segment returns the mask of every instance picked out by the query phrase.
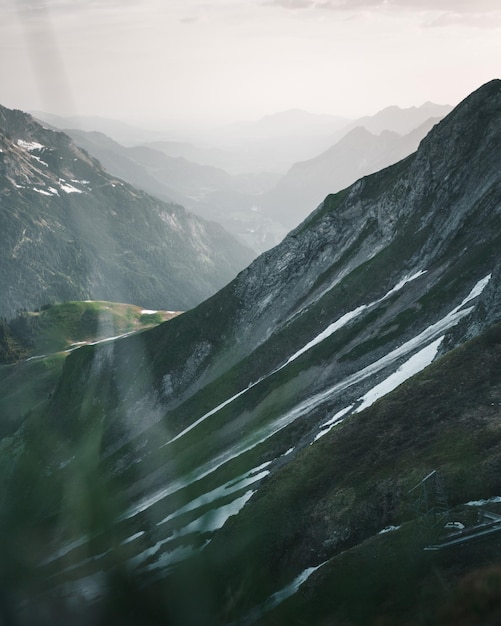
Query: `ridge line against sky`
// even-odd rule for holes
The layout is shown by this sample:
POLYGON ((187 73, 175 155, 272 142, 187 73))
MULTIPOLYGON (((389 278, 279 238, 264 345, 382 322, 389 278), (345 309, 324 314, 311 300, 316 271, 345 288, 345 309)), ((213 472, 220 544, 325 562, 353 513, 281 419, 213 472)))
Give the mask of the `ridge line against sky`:
POLYGON ((353 118, 372 113, 392 104, 407 107, 429 101, 454 105, 486 81, 501 76, 501 2, 493 0, 291 0, 0 0, 0 56, 1 105, 28 110, 42 110, 65 115, 98 115, 152 125, 224 123, 250 119, 292 108, 353 118))

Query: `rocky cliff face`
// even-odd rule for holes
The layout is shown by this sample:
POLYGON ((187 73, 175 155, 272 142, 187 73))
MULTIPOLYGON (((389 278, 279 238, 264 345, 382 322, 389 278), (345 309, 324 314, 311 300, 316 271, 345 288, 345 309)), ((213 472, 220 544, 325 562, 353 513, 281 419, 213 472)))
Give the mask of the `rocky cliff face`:
POLYGON ((428 134, 414 155, 331 196, 277 247, 260 257, 225 288, 192 311, 141 335, 73 352, 46 411, 28 417, 22 430, 4 444, 4 458, 19 458, 9 470, 3 497, 16 520, 28 504, 39 523, 34 532, 43 547, 35 560, 62 596, 106 611, 115 580, 105 572, 132 571, 154 597, 156 610, 178 624, 252 623, 271 607, 290 581, 304 581, 323 561, 333 562, 344 548, 357 546, 386 525, 408 521, 403 495, 434 465, 440 465, 454 486, 455 502, 462 502, 461 480, 469 497, 495 495, 499 444, 496 426, 498 389, 494 374, 498 360, 499 331, 489 329, 500 319, 501 177, 498 166, 501 149, 501 81, 492 81, 470 96, 428 134), (464 448, 469 416, 478 400, 475 383, 491 406, 475 422, 475 451, 464 448), (16 490, 27 476, 37 476, 37 495, 50 488, 50 498, 19 496, 16 490), (480 462, 482 442, 490 439, 481 481, 471 478, 462 464, 480 462), (445 353, 486 331, 487 335, 454 357, 445 353), (190 585, 196 584, 201 600, 195 609, 190 601, 190 585), (79 508, 82 500, 91 507, 92 515, 79 508), (78 482, 78 503, 69 496, 78 482), (461 370, 462 358, 475 367, 461 370), (480 368, 476 384, 469 375, 480 368), (453 403, 454 392, 465 401, 453 403))
POLYGON ((84 151, 75 146, 67 135, 44 128, 28 115, 0 107, 0 214, 2 275, 0 281, 2 296, 0 315, 13 316, 18 308, 35 308, 50 302, 89 298, 135 302, 151 308, 185 309, 194 306, 226 283, 254 256, 216 225, 193 216, 179 206, 163 203, 109 175, 84 151))

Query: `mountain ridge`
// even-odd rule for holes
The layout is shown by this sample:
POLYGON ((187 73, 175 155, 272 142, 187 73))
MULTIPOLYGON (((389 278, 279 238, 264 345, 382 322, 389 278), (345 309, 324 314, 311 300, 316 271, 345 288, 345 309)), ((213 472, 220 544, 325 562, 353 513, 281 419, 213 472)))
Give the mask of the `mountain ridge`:
MULTIPOLYGON (((155 606, 152 623, 196 624, 280 622, 287 613, 265 613, 289 586, 293 594, 311 574, 312 596, 319 590, 319 620, 345 619, 349 623, 375 623, 388 610, 393 623, 401 623, 390 584, 378 595, 370 596, 379 581, 366 569, 361 585, 375 613, 358 622, 358 586, 351 590, 349 611, 339 615, 318 579, 328 585, 346 547, 359 548, 387 525, 411 525, 383 540, 397 556, 399 567, 406 554, 420 555, 421 547, 397 542, 416 528, 419 516, 406 510, 403 495, 435 468, 442 471, 450 487, 454 507, 466 503, 466 498, 493 497, 499 485, 499 326, 501 306, 501 176, 497 162, 501 147, 501 81, 492 81, 472 94, 430 132, 415 154, 326 198, 280 245, 259 257, 222 290, 192 310, 141 335, 77 350, 66 359, 62 375, 44 411, 27 416, 22 429, 2 444, 4 469, 2 495, 14 522, 28 509, 42 547, 32 566, 45 574, 39 598, 51 616, 51 590, 58 589, 67 608, 73 600, 88 618, 125 615, 116 591, 134 594, 140 614, 155 606), (76 503, 70 496, 77 481, 85 484, 76 503), (470 472, 481 458, 483 481, 470 472), (91 518, 78 507, 83 498, 92 512, 91 518), (455 406, 454 387, 466 403, 455 406), (193 601, 193 584, 198 590, 196 607, 193 601), (472 356, 462 370, 461 359, 472 356), (469 416, 474 426, 468 438, 469 416)), ((312 600, 298 617, 316 616, 312 600)), ((414 598, 414 578, 401 589, 414 598)), ((424 568, 431 577, 434 563, 424 568)))
MULTIPOLYGON (((486 261, 482 261, 479 269, 467 269, 469 260, 479 254, 474 247, 466 256, 461 246, 461 238, 454 244, 455 260, 434 268, 429 262, 444 240, 446 232, 455 232, 460 212, 452 224, 446 225, 448 215, 437 214, 439 228, 414 212, 414 204, 428 199, 430 169, 427 154, 418 153, 398 164, 361 180, 344 192, 331 196, 276 248, 260 257, 223 291, 219 298, 213 297, 200 308, 172 324, 191 324, 191 318, 201 320, 222 309, 220 303, 226 300, 226 324, 220 334, 210 333, 218 343, 224 336, 235 342, 236 353, 232 359, 226 350, 223 358, 227 369, 242 355, 242 346, 247 343, 254 350, 270 338, 270 328, 276 336, 296 328, 295 335, 306 343, 313 338, 309 322, 301 321, 296 306, 307 321, 316 309, 314 329, 328 326, 330 316, 325 306, 318 307, 319 300, 332 301, 338 296, 337 310, 342 314, 355 307, 359 291, 367 301, 380 297, 402 279, 402 270, 390 269, 396 257, 411 276, 410 260, 417 251, 418 271, 427 270, 427 275, 413 281, 411 285, 425 287, 429 277, 439 285, 455 277, 451 284, 463 292, 458 301, 464 298, 471 287, 463 285, 468 274, 471 286, 499 265, 495 252, 497 239, 494 230, 486 261), (383 280, 371 286, 359 271, 370 264, 383 280), (417 199, 416 188, 397 178, 404 166, 419 184, 421 191, 417 199), (325 287, 316 287, 314 276, 326 279, 341 264, 341 272, 338 279, 335 274, 326 294, 325 287), (372 201, 370 189, 376 185, 383 190, 376 208, 369 213, 364 205, 372 201), (402 219, 411 220, 403 237, 392 243, 396 226, 402 226, 402 219), (406 240, 416 225, 418 236, 401 257, 406 240), (357 221, 361 218, 369 225, 361 231, 357 221), (239 311, 231 323, 231 310, 239 311), (296 312, 292 315, 287 310, 287 306, 296 312), (287 262, 287 275, 282 271, 287 262), (425 170, 420 169, 424 160, 425 170), (402 202, 404 192, 407 200, 402 202)), ((484 323, 489 323, 497 309, 490 306, 483 311, 484 323)), ((496 274, 491 279, 483 298, 491 291, 495 294, 498 279, 496 274)), ((478 199, 474 190, 470 207, 475 207, 478 199)), ((444 305, 431 299, 433 306, 443 309, 444 305)), ((458 173, 456 178, 464 185, 466 179, 458 173)), ((491 219, 499 219, 495 211, 491 219)), ((477 226, 482 220, 476 216, 477 226)), ((447 187, 453 179, 449 176, 447 187)))
POLYGON ((326 195, 346 187, 362 176, 368 175, 399 161, 416 150, 420 141, 438 120, 432 118, 406 135, 400 135, 394 131, 386 130, 377 136, 363 126, 356 126, 331 147, 313 159, 294 164, 288 172, 271 191, 264 195, 262 199, 263 203, 273 217, 289 227, 294 227, 306 217, 304 206, 317 206, 326 195))
POLYGON ((183 310, 195 305, 231 279, 252 257, 252 253, 216 225, 196 217, 178 205, 164 203, 106 173, 95 159, 79 148, 63 133, 43 128, 31 117, 20 111, 12 112, 2 107, 0 111, 0 139, 1 225, 3 234, 1 287, 4 294, 0 315, 13 316, 19 308, 33 309, 53 301, 96 299, 137 302, 146 307, 183 310))

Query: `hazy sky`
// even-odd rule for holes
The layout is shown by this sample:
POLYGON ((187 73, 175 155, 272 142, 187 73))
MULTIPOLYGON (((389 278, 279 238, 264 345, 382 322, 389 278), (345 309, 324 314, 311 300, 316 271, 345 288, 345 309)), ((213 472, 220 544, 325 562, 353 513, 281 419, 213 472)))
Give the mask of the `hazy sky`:
POLYGON ((485 81, 501 76, 501 0, 0 0, 0 104, 27 110, 40 109, 61 114, 91 114, 154 123, 214 121, 221 122, 255 118, 289 108, 354 117, 372 113, 393 103, 402 106, 419 105, 426 101, 455 104, 485 81))

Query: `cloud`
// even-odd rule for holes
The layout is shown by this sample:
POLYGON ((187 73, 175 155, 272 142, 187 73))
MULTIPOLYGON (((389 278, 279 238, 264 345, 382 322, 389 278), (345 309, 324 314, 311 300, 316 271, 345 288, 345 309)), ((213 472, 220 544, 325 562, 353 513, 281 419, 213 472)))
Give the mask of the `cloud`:
POLYGON ((438 16, 435 14, 424 23, 424 26, 430 28, 437 28, 455 26, 460 26, 472 28, 485 29, 501 28, 501 10, 494 12, 472 13, 442 12, 438 16))
POLYGON ((500 8, 499 0, 454 0, 269 0, 263 4, 289 9, 311 8, 321 10, 354 11, 372 9, 400 9, 416 11, 432 11, 449 12, 453 14, 477 14, 498 12, 500 8))
POLYGON ((313 0, 270 0, 264 4, 268 5, 280 7, 286 9, 301 9, 314 7, 317 3, 313 0))
POLYGON ((59 14, 71 12, 78 12, 84 10, 90 11, 95 10, 103 10, 138 5, 141 0, 17 0, 16 4, 19 12, 27 14, 33 13, 46 12, 53 14, 59 14))

